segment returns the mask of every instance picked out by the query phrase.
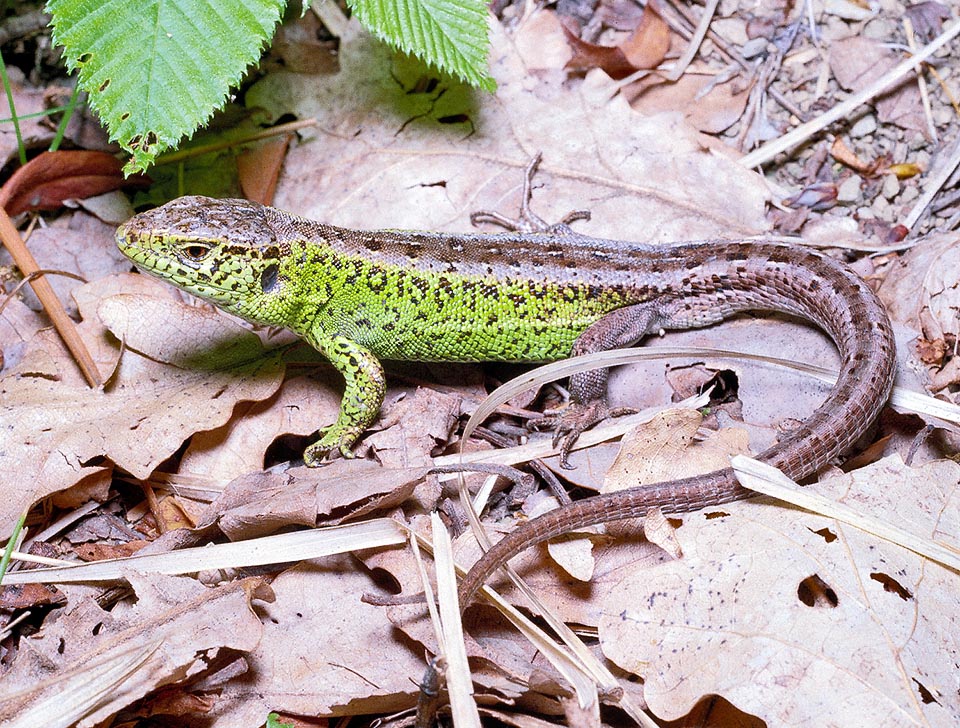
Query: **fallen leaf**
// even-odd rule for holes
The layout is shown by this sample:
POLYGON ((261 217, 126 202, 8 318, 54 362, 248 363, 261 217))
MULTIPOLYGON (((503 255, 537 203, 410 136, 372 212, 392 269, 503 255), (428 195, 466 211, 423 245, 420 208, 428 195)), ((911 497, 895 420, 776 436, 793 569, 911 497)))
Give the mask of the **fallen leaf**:
POLYGON ((657 11, 654 3, 648 2, 645 6, 640 20, 636 28, 620 45, 624 55, 630 64, 636 69, 653 69, 660 65, 665 58, 671 43, 671 35, 669 27, 657 11))
MULTIPOLYGON (((719 695, 771 725, 814 725, 828 713, 836 724, 881 726, 950 725, 960 710, 957 693, 950 689, 960 648, 957 625, 956 574, 897 546, 833 520, 758 500, 726 505, 720 518, 713 509, 683 517, 683 527, 676 531, 685 557, 631 575, 608 591, 599 625, 602 650, 623 669, 643 678, 648 705, 658 718, 672 720, 685 716, 704 695, 719 695), (807 585, 812 577, 822 584, 819 591, 833 596, 819 600, 807 585)), ((960 527, 960 466, 945 460, 910 469, 895 457, 815 486, 816 491, 930 538, 957 546, 955 535, 960 527)))
POLYGON ((264 607, 263 638, 247 658, 256 681, 234 680, 223 686, 214 713, 224 725, 259 725, 268 711, 275 710, 301 715, 343 715, 387 713, 407 708, 413 703, 418 686, 409 678, 422 672, 423 654, 393 629, 383 609, 360 602, 360 594, 378 589, 367 573, 355 568, 356 562, 350 555, 305 562, 280 574, 271 584, 277 600, 264 607))
MULTIPOLYGON (((899 60, 892 52, 876 40, 859 35, 855 35, 845 39, 832 41, 828 58, 830 67, 838 83, 846 90, 854 92, 862 90, 893 67, 899 60)), ((877 110, 878 120, 882 123, 893 123, 902 128, 927 133, 927 125, 917 85, 913 76, 908 75, 906 79, 871 102, 877 110)))
POLYGON ((248 579, 210 589, 187 577, 153 576, 149 579, 132 574, 128 577, 137 595, 136 603, 126 609, 102 610, 92 598, 82 600, 35 637, 25 641, 15 664, 5 673, 0 692, 0 717, 6 726, 95 726, 155 688, 192 677, 205 669, 220 648, 252 651, 260 641, 263 626, 249 605, 252 599, 272 600, 271 590, 258 579, 248 579), (112 670, 123 670, 122 676, 112 670))
POLYGON ((13 216, 29 210, 51 210, 59 208, 66 199, 81 199, 121 188, 140 189, 149 186, 150 180, 145 175, 137 174, 125 178, 122 172, 123 162, 112 154, 106 152, 79 150, 69 151, 60 150, 53 152, 43 152, 15 171, 0 190, 0 206, 4 207, 8 215, 13 216))
MULTIPOLYGON (((283 365, 277 353, 249 362, 237 363, 213 370, 186 370, 151 360, 129 349, 119 358, 120 345, 115 338, 111 343, 102 324, 88 316, 78 329, 98 360, 112 357, 120 362, 108 391, 92 390, 83 383, 56 337, 36 335, 19 366, 0 377, 0 419, 13 425, 0 430, 0 450, 6 454, 0 462, 0 481, 6 488, 0 509, 0 530, 6 535, 20 513, 39 499, 69 487, 108 468, 98 460, 102 455, 139 478, 146 478, 194 432, 219 426, 230 418, 237 401, 269 398, 282 381, 283 365)), ((81 296, 96 309, 96 290, 115 291, 120 280, 135 290, 144 278, 140 275, 91 283, 81 296)), ((155 341, 177 338, 184 332, 175 317, 164 324, 169 330, 152 323, 155 341)), ((191 307, 183 306, 185 319, 192 315, 191 307)))
MULTIPOLYGON (((560 78, 548 93, 530 93, 528 73, 513 49, 523 38, 506 38, 497 23, 492 24, 491 70, 498 82, 497 104, 484 104, 481 118, 472 93, 457 85, 443 85, 443 93, 409 93, 403 81, 381 71, 391 63, 388 50, 361 37, 343 37, 340 54, 342 73, 319 82, 307 75, 275 74, 258 81, 248 92, 247 101, 278 116, 286 113, 317 119, 317 127, 302 131, 305 140, 333 135, 354 140, 354 145, 301 144, 290 149, 275 204, 304 216, 348 227, 464 231, 470 211, 493 208, 510 214, 518 202, 523 169, 545 139, 564 139, 547 150, 535 185, 550 191, 548 200, 535 193, 534 206, 543 219, 557 220, 572 209, 591 208, 592 220, 577 227, 587 234, 652 242, 754 234, 768 229, 764 209, 770 194, 759 177, 730 159, 707 151, 698 135, 674 115, 644 116, 629 107, 605 73, 593 72, 559 104, 560 78), (361 93, 353 81, 357 76, 369 79, 361 93), (440 120, 454 116, 464 121, 447 125, 440 120)), ((537 36, 535 43, 551 43, 553 38, 537 36)))

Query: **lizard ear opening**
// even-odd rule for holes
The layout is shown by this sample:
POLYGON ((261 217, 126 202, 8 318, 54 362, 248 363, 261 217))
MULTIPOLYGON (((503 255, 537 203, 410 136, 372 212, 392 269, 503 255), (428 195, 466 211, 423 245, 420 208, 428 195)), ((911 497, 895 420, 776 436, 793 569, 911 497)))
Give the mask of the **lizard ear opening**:
POLYGON ((264 269, 261 275, 261 287, 264 293, 271 293, 275 291, 279 288, 279 266, 276 264, 271 264, 264 269))

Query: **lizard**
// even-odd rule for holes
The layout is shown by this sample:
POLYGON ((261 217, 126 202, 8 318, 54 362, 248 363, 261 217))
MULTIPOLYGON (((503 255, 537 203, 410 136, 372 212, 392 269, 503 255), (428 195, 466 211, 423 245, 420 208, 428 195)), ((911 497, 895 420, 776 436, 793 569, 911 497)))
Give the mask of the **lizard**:
MULTIPOLYGON (((338 452, 349 458, 353 444, 376 416, 384 397, 385 377, 380 360, 542 362, 631 344, 662 330, 704 327, 747 310, 784 312, 813 323, 832 337, 843 362, 837 381, 824 403, 802 424, 757 457, 795 479, 804 478, 850 448, 872 424, 890 394, 895 373, 895 345, 888 314, 871 288, 846 265, 817 250, 762 240, 721 240, 658 246, 590 237, 573 231, 566 223, 586 215, 575 212, 559 225, 547 225, 529 211, 530 180, 539 159, 528 165, 522 209, 526 222, 502 233, 343 229, 244 200, 186 196, 135 216, 117 230, 117 246, 137 267, 251 322, 289 328, 324 355, 345 378, 345 391, 337 420, 304 453, 305 464, 314 467, 338 452)), ((472 567, 459 586, 460 607, 465 610, 492 572, 527 547, 579 528, 643 515, 657 505, 668 513, 689 512, 753 496, 727 467, 704 475, 598 495, 565 505, 522 524, 491 547, 472 567)), ((563 440, 562 460, 580 431, 607 415, 605 369, 571 377, 571 406, 553 422, 563 440)))

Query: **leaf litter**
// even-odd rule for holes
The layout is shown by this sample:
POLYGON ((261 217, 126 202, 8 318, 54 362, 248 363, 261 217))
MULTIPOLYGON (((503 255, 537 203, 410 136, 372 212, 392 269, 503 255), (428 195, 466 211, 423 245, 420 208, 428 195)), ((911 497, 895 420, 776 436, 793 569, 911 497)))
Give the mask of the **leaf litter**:
MULTIPOLYGON (((410 552, 400 547, 363 549, 363 538, 342 547, 356 553, 305 560, 269 575, 270 589, 255 579, 238 580, 234 568, 283 560, 288 552, 266 546, 277 531, 387 513, 427 536, 427 513, 441 505, 456 529, 464 526, 441 481, 424 473, 432 458, 456 441, 454 423, 475 397, 391 382, 383 415, 359 452, 371 462, 340 462, 319 471, 263 467, 280 441, 282 453, 295 453, 307 434, 334 418, 341 384, 301 346, 183 301, 178 293, 109 262, 101 275, 75 291, 81 333, 103 372, 114 372, 104 391, 86 389, 59 342, 16 300, 0 313, 4 357, 2 434, 0 483, 9 484, 0 522, 7 533, 18 514, 41 499, 96 483, 102 495, 112 473, 201 500, 192 529, 150 534, 152 513, 141 518, 152 543, 138 553, 176 555, 226 536, 250 554, 186 578, 136 572, 136 559, 102 563, 111 581, 122 575, 132 594, 106 610, 93 602, 94 586, 66 585, 64 616, 23 641, 0 695, 5 716, 47 717, 52 691, 73 689, 85 667, 113 692, 106 704, 71 717, 90 725, 125 708, 148 711, 161 685, 168 704, 217 726, 258 725, 270 709, 293 715, 348 716, 405 710, 416 700, 424 649, 437 649, 422 604, 378 606, 359 597, 417 594, 422 588, 410 552)), ((950 667, 956 654, 955 573, 831 520, 761 499, 676 518, 610 528, 524 553, 514 564, 551 611, 596 637, 601 658, 640 679, 620 679, 621 704, 647 705, 660 719, 680 718, 713 693, 771 725, 819 724, 827 717, 852 723, 949 725, 958 712, 950 667)), ((630 105, 600 70, 568 85, 561 26, 550 11, 520 21, 510 37, 494 22, 492 61, 500 92, 482 103, 457 86, 411 94, 416 71, 361 35, 343 38, 338 75, 271 72, 247 91, 247 103, 318 120, 289 151, 274 203, 310 217, 348 226, 464 230, 469 212, 481 207, 511 212, 518 198, 521 168, 535 151, 547 152, 534 203, 547 220, 587 206, 594 214, 584 233, 655 242, 771 233, 765 208, 778 194, 697 129, 716 131, 742 112, 745 91, 727 83, 706 103, 672 102, 705 115, 699 120, 656 108, 656 92, 630 94, 630 105)), ((929 449, 909 468, 893 455, 866 468, 816 484, 830 495, 951 544, 956 533, 956 469, 929 449)), ((570 682, 528 641, 479 606, 467 614, 466 645, 479 695, 516 704, 529 717, 558 713, 570 682)), ((954 383, 949 265, 919 244, 900 263, 905 282, 880 290, 897 318, 925 332, 945 389, 954 383), (910 277, 925 264, 921 321, 908 303, 910 277)), ((745 428, 754 452, 777 436, 772 423, 804 416, 824 393, 818 386, 798 397, 795 383, 747 364, 737 365, 745 428)), ((735 331, 781 357, 833 362, 826 348, 792 331, 774 339, 786 322, 745 320, 688 335, 707 348, 727 348, 735 331)), ((662 423, 626 439, 619 459, 676 466, 691 438, 723 441, 697 425, 676 442, 662 423)), ((611 381, 614 400, 654 383, 661 403, 675 393, 662 368, 619 371, 611 381)), ((578 484, 596 488, 635 483, 635 468, 615 469, 602 486, 614 451, 579 463, 578 484)), ((841 245, 872 245, 871 228, 829 213, 809 226, 842 233, 841 245)), ((890 55, 876 43, 840 42, 836 19, 827 19, 833 65, 845 65, 840 53, 890 55)), ((879 118, 923 132, 913 101, 897 92, 879 118)), ((862 219, 887 220, 890 203, 868 205, 870 181, 856 189, 862 219)), ((461 533, 454 542, 460 564, 478 556, 474 535, 461 533)), ((524 508, 533 513, 552 506, 549 498, 530 496, 524 508)), ((658 89, 692 97, 683 82, 658 89)), ((810 71, 787 56, 788 75, 810 71)), ((879 279, 884 259, 860 272, 879 279)), ((135 492, 128 513, 147 513, 135 492)), ((513 517, 489 528, 509 531, 513 517)), ((684 80, 710 69, 694 65, 684 80)), ((726 367, 697 358, 709 370, 726 367)))

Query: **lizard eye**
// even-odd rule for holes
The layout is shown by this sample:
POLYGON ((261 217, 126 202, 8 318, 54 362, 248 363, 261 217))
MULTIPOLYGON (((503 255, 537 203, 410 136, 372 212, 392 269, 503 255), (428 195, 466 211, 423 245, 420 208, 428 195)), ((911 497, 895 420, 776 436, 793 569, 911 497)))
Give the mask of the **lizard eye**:
POLYGON ((180 250, 184 257, 192 261, 197 262, 203 260, 209 253, 212 247, 199 243, 193 243, 183 247, 180 250))

